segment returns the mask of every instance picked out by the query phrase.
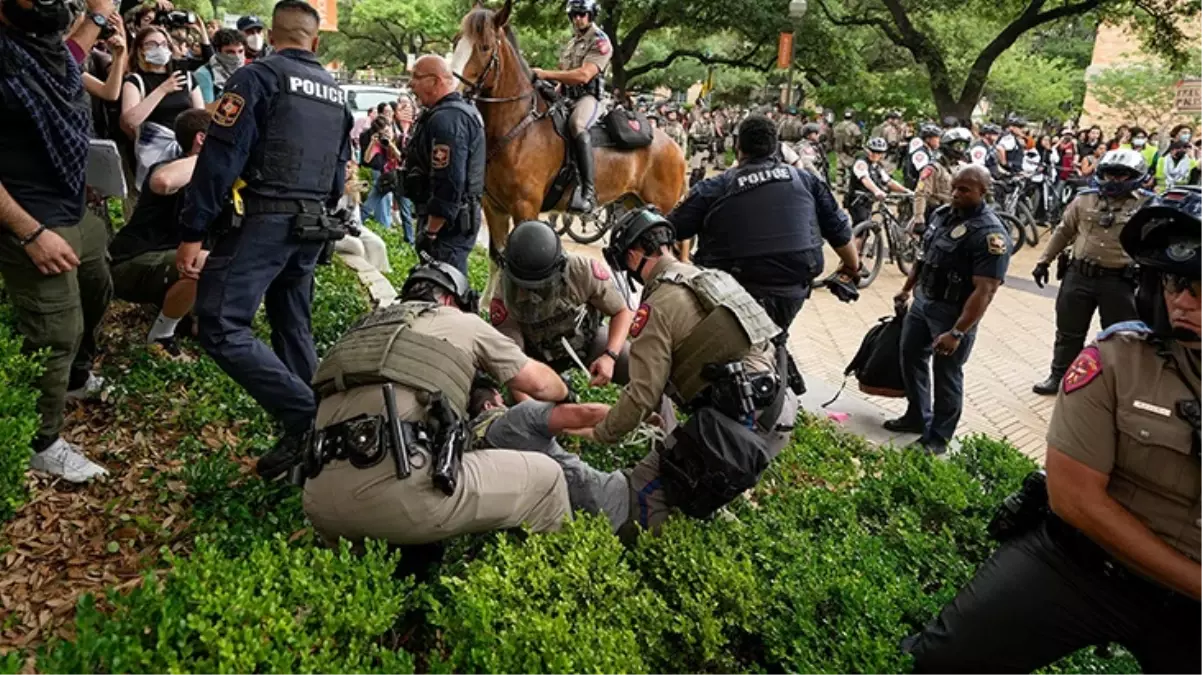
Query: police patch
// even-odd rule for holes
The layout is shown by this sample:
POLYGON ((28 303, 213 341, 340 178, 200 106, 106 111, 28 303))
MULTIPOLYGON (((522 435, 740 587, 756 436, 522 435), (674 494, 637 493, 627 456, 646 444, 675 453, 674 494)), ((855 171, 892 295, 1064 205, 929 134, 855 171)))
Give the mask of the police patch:
POLYGON ((489 319, 493 326, 499 326, 504 323, 508 316, 507 309, 502 299, 498 298, 494 298, 490 303, 489 312, 489 319))
POLYGON ((245 105, 245 99, 241 96, 235 93, 224 93, 213 113, 212 120, 214 124, 225 127, 231 127, 235 124, 241 113, 245 105))
POLYGON ((932 165, 925 165, 921 170, 919 179, 924 180, 928 178, 933 174, 935 170, 932 165))
POLYGON ((651 306, 643 302, 637 310, 631 327, 629 333, 632 338, 637 338, 641 333, 648 321, 651 311, 651 306))
POLYGON ((1083 350, 1070 366, 1063 379, 1062 384, 1064 393, 1068 394, 1080 389, 1097 377, 1103 371, 1099 352, 1096 346, 1091 345, 1083 350))
POLYGON ((600 54, 604 56, 609 54, 611 50, 611 46, 609 40, 604 37, 599 37, 596 42, 596 47, 600 54))
POLYGON ((599 260, 591 260, 591 268, 595 278, 602 281, 606 281, 610 279, 610 272, 607 266, 599 260))
POLYGON ((1005 253, 1007 249, 1005 238, 1002 233, 991 233, 986 236, 988 252, 993 255, 1001 255, 1005 253))
POLYGON ((451 150, 449 145, 445 144, 435 144, 432 149, 431 156, 431 164, 433 169, 445 169, 449 164, 451 156, 451 150))

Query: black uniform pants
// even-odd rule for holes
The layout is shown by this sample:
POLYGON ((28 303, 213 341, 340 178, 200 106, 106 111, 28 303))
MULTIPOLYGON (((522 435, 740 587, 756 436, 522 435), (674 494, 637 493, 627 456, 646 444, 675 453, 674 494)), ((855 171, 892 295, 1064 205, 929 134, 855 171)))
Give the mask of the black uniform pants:
POLYGON ((768 315, 782 330, 784 335, 787 336, 792 323, 802 308, 810 293, 810 289, 807 285, 799 290, 786 293, 769 293, 758 289, 754 290, 748 287, 748 292, 762 305, 768 315))
POLYGON ((1060 521, 1049 521, 1003 544, 958 594, 922 632, 903 641, 902 648, 915 656, 915 672, 1028 673, 1085 647, 1116 642, 1128 649, 1146 672, 1199 673, 1202 669, 1202 609, 1198 602, 1143 579, 1119 567, 1082 534, 1060 521))
POLYGON ((1085 277, 1075 265, 1069 268, 1059 288, 1056 305, 1056 333, 1051 370, 1052 377, 1060 379, 1083 348, 1095 308, 1100 312, 1100 321, 1103 329, 1115 323, 1138 319, 1135 298, 1135 282, 1116 275, 1093 277, 1085 277))

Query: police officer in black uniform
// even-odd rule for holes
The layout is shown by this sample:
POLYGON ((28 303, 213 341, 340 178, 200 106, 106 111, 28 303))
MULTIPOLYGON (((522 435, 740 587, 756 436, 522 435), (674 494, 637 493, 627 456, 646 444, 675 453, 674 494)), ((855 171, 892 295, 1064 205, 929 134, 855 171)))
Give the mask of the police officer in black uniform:
POLYGON ((483 122, 477 110, 456 91, 457 85, 449 64, 440 56, 429 55, 419 58, 414 67, 411 87, 425 109, 416 122, 404 166, 405 194, 416 205, 419 228, 417 249, 431 253, 434 259, 451 264, 466 276, 468 256, 475 243, 481 220, 480 201, 484 188, 486 154, 483 122))
POLYGON ((258 470, 265 479, 283 474, 299 457, 301 440, 316 412, 315 396, 309 384, 318 363, 310 327, 314 269, 324 248, 341 235, 340 226, 327 215, 343 194, 346 163, 350 157, 349 133, 353 123, 344 92, 317 59, 319 16, 315 9, 302 0, 281 0, 274 8, 270 39, 277 53, 244 66, 232 75, 215 109, 182 212, 182 242, 177 251, 177 266, 184 277, 199 278, 194 310, 201 344, 222 368, 282 424, 284 434, 274 450, 260 459, 258 470), (251 324, 259 305, 265 302, 272 333, 272 349, 253 336, 251 324), (214 229, 215 241, 207 262, 200 263, 201 242, 214 229), (246 183, 231 205, 231 191, 239 178, 246 183))
POLYGON ((969 151, 969 158, 971 162, 985 167, 995 180, 1002 175, 997 158, 997 142, 1002 130, 996 124, 987 123, 980 126, 980 137, 971 144, 969 151))
POLYGON ((917 185, 922 169, 938 159, 941 136, 943 132, 939 127, 932 124, 923 124, 920 128, 918 136, 922 142, 913 151, 909 152, 902 169, 903 173, 903 185, 913 191, 917 185))
POLYGON ((694 258, 698 265, 726 270, 762 305, 774 322, 786 332, 811 291, 811 282, 823 271, 823 239, 830 243, 842 261, 842 271, 858 279, 859 263, 847 215, 840 209, 828 186, 812 174, 781 163, 775 154, 779 143, 775 124, 765 116, 751 115, 738 126, 738 166, 695 185, 684 200, 667 216, 681 241, 697 236, 699 249, 694 258))

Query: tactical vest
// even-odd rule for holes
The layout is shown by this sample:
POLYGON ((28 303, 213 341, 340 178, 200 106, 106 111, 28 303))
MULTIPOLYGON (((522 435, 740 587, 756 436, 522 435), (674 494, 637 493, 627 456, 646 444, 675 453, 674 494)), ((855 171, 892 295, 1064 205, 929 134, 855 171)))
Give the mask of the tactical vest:
POLYGON ((721 260, 809 250, 822 247, 822 241, 814 214, 814 200, 796 168, 774 161, 747 163, 726 173, 727 189, 711 206, 703 222, 699 238, 699 257, 709 265, 721 260))
MULTIPOLYGON (((868 172, 870 180, 881 190, 887 189, 888 182, 884 179, 883 168, 879 163, 877 164, 872 163, 865 152, 862 152, 857 154, 853 160, 853 168, 855 162, 864 161, 868 166, 868 172)), ((863 184, 860 178, 855 175, 853 171, 849 168, 847 173, 848 179, 846 191, 852 195, 860 193, 867 193, 868 189, 863 184)))
POLYGON ((768 316, 760 304, 730 275, 720 270, 689 267, 669 271, 659 277, 659 281, 681 285, 689 289, 699 301, 706 316, 673 351, 670 380, 678 395, 678 401, 685 404, 695 399, 709 384, 701 375, 704 366, 713 363, 726 363, 744 358, 753 347, 763 344, 780 333, 780 329, 768 316))
POLYGON ((331 349, 319 366, 312 382, 319 395, 324 396, 362 386, 393 382, 424 393, 440 392, 462 417, 466 414, 468 399, 476 369, 475 361, 471 355, 447 341, 412 330, 411 323, 420 316, 438 309, 438 304, 425 302, 403 302, 371 313, 350 330, 331 349))
POLYGON ((969 156, 972 157, 973 151, 979 148, 983 148, 985 152, 984 160, 982 165, 993 175, 997 175, 998 162, 995 148, 991 146, 983 140, 977 139, 970 147, 969 156))
POLYGON ((586 355, 601 321, 600 312, 593 307, 574 298, 568 281, 568 266, 565 266, 557 283, 540 292, 519 287, 508 281, 501 283, 507 310, 520 326, 527 353, 549 364, 569 357, 560 338, 566 338, 577 355, 586 355))
POLYGON ((415 123, 410 143, 411 151, 407 153, 404 170, 406 195, 416 203, 423 206, 430 196, 429 177, 431 173, 431 157, 433 142, 428 133, 429 124, 435 115, 453 114, 448 111, 456 110, 470 118, 476 133, 470 135, 468 142, 468 161, 463 199, 464 204, 479 200, 484 190, 486 153, 483 122, 477 109, 456 95, 444 97, 431 108, 423 112, 415 123))
POLYGON ((1011 171, 1019 171, 1022 165, 1023 157, 1025 150, 1025 143, 1012 133, 1005 134, 1014 140, 1015 148, 1006 151, 1007 165, 1011 171))
POLYGON ((916 168, 914 158, 918 152, 924 152, 927 157, 927 164, 933 163, 937 158, 936 152, 931 149, 923 142, 921 145, 907 153, 905 161, 903 165, 903 182, 907 188, 913 189, 920 178, 921 168, 916 168))
POLYGON ((266 198, 325 200, 332 192, 335 173, 339 166, 339 153, 345 140, 346 94, 321 66, 284 55, 275 54, 254 62, 250 67, 262 65, 276 76, 279 92, 269 111, 258 140, 251 152, 244 173, 249 191, 266 198))
POLYGON ((973 255, 968 251, 966 242, 979 239, 979 231, 988 225, 987 219, 992 219, 998 232, 1002 231, 1001 223, 991 211, 986 211, 948 227, 947 223, 955 213, 949 205, 943 205, 934 211, 931 223, 923 234, 923 265, 920 272, 919 285, 928 299, 946 302, 962 306, 974 290, 973 275, 973 255))

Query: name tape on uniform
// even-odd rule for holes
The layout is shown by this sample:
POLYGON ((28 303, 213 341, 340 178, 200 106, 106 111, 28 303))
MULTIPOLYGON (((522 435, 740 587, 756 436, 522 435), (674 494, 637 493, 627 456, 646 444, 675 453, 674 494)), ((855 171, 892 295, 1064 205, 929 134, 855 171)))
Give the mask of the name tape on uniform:
POLYGON ((792 180, 792 176, 788 168, 783 166, 759 171, 745 175, 739 177, 737 183, 736 187, 740 188, 768 182, 787 181, 792 180))
POLYGON ((1140 400, 1133 400, 1133 406, 1137 409, 1165 417, 1172 417, 1172 410, 1168 408, 1160 406, 1140 400))
POLYGON ((339 87, 316 82, 307 78, 296 76, 289 76, 288 84, 290 93, 303 95, 308 97, 341 105, 345 105, 347 101, 347 93, 339 87))

